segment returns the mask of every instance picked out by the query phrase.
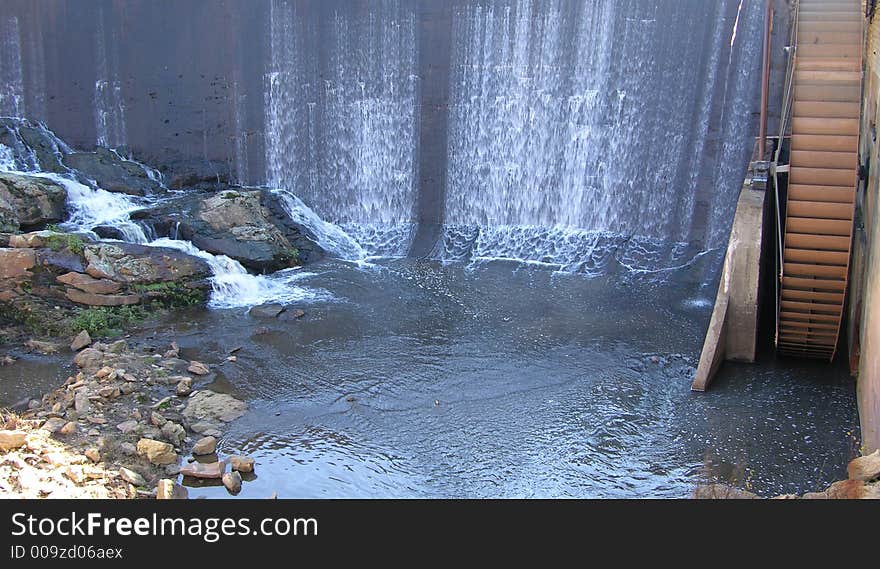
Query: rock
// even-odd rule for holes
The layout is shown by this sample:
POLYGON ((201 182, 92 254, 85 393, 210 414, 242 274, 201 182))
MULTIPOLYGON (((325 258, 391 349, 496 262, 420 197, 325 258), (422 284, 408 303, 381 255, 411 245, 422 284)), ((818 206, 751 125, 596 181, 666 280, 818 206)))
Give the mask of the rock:
POLYGON ((144 167, 135 162, 124 159, 114 151, 100 147, 94 152, 77 152, 65 154, 61 161, 66 165, 82 173, 87 178, 94 181, 103 189, 110 192, 141 196, 153 194, 163 191, 162 187, 149 177, 144 167))
POLYGON ((161 433, 169 442, 178 447, 182 445, 186 437, 186 430, 180 425, 171 421, 167 421, 161 428, 161 433))
POLYGON ((150 415, 150 420, 153 425, 160 428, 165 425, 168 421, 164 416, 157 412, 152 411, 150 415))
POLYGON ((41 427, 41 429, 53 434, 57 432, 66 425, 67 421, 65 419, 57 417, 49 419, 45 421, 41 427))
POLYGON ((228 362, 232 363, 236 363, 237 361, 237 356, 233 355, 231 355, 226 358, 228 362))
POLYGON ((208 422, 201 421, 191 424, 190 428, 193 432, 207 436, 212 436, 216 437, 221 434, 219 430, 215 424, 208 422))
POLYGON ((22 431, 12 430, 0 430, 0 450, 5 451, 13 450, 24 446, 26 442, 26 433, 22 431))
MULTIPOLYGON (((107 346, 106 352, 116 354, 120 354, 125 353, 128 349, 128 343, 124 340, 118 340, 107 346)), ((123 369, 121 374, 117 369, 117 375, 121 375, 125 374, 123 369)))
POLYGON ((47 178, 7 173, 0 173, 0 197, 12 211, 20 226, 24 229, 62 221, 64 217, 66 196, 66 191, 62 186, 47 178))
POLYGON ((85 272, 93 277, 133 285, 151 285, 156 283, 173 282, 180 284, 188 283, 194 286, 200 286, 207 292, 209 285, 207 281, 212 273, 207 263, 202 259, 171 248, 153 247, 129 243, 109 243, 105 242, 87 245, 84 250, 84 256, 88 264, 85 272))
POLYGON ((113 307, 114 306, 128 306, 138 304, 142 301, 140 295, 107 295, 87 293, 69 287, 65 292, 67 299, 78 304, 93 306, 113 307))
POLYGON ((89 346, 92 341, 88 331, 82 330, 73 340, 70 346, 70 349, 75 352, 77 352, 89 346))
POLYGON ((176 394, 181 397, 186 397, 192 393, 192 381, 190 378, 186 378, 178 383, 176 387, 176 394))
POLYGON ((847 469, 848 477, 852 480, 871 481, 876 479, 880 479, 880 450, 878 450, 869 455, 859 457, 850 462, 847 469))
POLYGON ((230 395, 205 390, 197 393, 189 398, 187 406, 181 414, 191 422, 202 421, 215 421, 230 422, 244 415, 247 409, 247 404, 230 395))
POLYGON ((57 432, 62 435, 67 436, 74 434, 77 430, 78 426, 76 422, 71 421, 67 423, 62 427, 57 432))
POLYGON ((285 307, 280 304, 276 304, 265 304, 252 307, 249 311, 249 315, 259 318, 275 318, 285 310, 285 307))
POLYGON ((244 473, 250 473, 254 472, 255 462, 253 458, 237 455, 229 457, 230 464, 233 470, 244 473))
POLYGON ((94 373, 94 377, 98 379, 103 379, 107 378, 116 371, 113 367, 109 366, 104 366, 94 373))
POLYGON ((137 420, 130 420, 121 423, 117 425, 117 429, 125 434, 135 433, 140 431, 141 427, 137 420))
POLYGON ((142 475, 134 471, 124 467, 119 470, 120 477, 127 482, 135 486, 146 486, 146 482, 142 475))
POLYGON ((77 412, 82 415, 87 415, 89 412, 91 407, 87 392, 84 388, 80 388, 82 389, 77 390, 74 397, 74 407, 77 412))
POLYGON ((203 479, 221 479, 224 473, 226 466, 226 462, 204 463, 194 462, 183 466, 180 470, 180 474, 186 476, 203 479))
POLYGON ((45 355, 52 355, 59 352, 59 346, 52 342, 34 340, 32 339, 25 343, 30 350, 38 352, 45 355))
POLYGON ((121 391, 119 387, 113 386, 110 386, 102 388, 98 391, 99 395, 107 399, 115 399, 121 395, 121 391))
POLYGON ((14 207, 2 197, 0 197, 0 233, 14 233, 20 230, 20 225, 14 207))
POLYGON ((0 366, 6 366, 13 365, 16 361, 16 359, 10 356, 6 355, 7 356, 0 357, 0 366))
POLYGON ((86 348, 78 353, 74 360, 74 362, 78 367, 83 369, 96 368, 103 363, 104 355, 103 353, 93 348, 86 348))
POLYGON ((36 256, 34 250, 30 249, 12 249, 0 248, 0 279, 23 278, 31 278, 30 270, 36 265, 36 256))
POLYGON ((100 452, 97 448, 91 447, 84 452, 85 456, 90 460, 95 463, 100 462, 101 458, 100 452))
POLYGON ((293 309, 295 310, 290 310, 285 313, 291 318, 295 319, 299 319, 305 316, 305 311, 301 309, 293 309))
POLYGON ((153 465, 163 466, 174 463, 179 459, 174 451, 174 447, 170 444, 150 439, 143 438, 139 440, 136 447, 138 455, 146 457, 153 465))
POLYGON ((693 498, 702 500, 709 499, 760 499, 760 497, 753 493, 723 484, 707 484, 698 486, 694 491, 693 498))
POLYGON ((217 439, 211 435, 198 440, 193 447, 192 454, 196 456, 201 456, 213 454, 215 453, 217 445, 217 439))
POLYGON ((169 500, 184 500, 188 499, 188 492, 186 488, 172 480, 168 479, 163 479, 159 481, 157 488, 156 499, 169 500))
POLYGON ((87 274, 75 272, 69 272, 56 277, 56 281, 83 292, 97 295, 114 294, 120 291, 122 287, 119 283, 106 279, 96 279, 87 274))
POLYGON ((240 473, 235 471, 225 473, 222 477, 222 482, 230 494, 235 495, 240 493, 242 486, 242 479, 240 473))
POLYGON ((169 350, 164 353, 163 358, 168 359, 175 359, 179 358, 179 347, 176 342, 172 342, 169 350))
POLYGON ((200 376, 209 375, 210 371, 207 365, 197 361, 192 361, 186 370, 190 373, 200 376))
POLYGON ((136 448, 134 444, 128 442, 124 442, 119 444, 119 449, 120 453, 126 456, 134 456, 138 454, 136 448))

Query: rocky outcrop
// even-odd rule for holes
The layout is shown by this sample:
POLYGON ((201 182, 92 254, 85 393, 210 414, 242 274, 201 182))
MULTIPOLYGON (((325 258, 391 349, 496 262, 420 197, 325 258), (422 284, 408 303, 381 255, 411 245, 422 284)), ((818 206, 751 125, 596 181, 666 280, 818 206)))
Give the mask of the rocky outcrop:
POLYGON ((97 279, 106 279, 131 285, 148 285, 165 282, 201 281, 211 276, 211 271, 207 263, 203 260, 175 249, 156 247, 127 243, 96 243, 84 247, 84 257, 87 263, 86 273, 97 279))
POLYGON ((87 178, 96 182, 99 187, 107 191, 142 196, 158 193, 163 190, 160 184, 150 178, 144 168, 136 162, 124 159, 112 150, 99 148, 94 152, 78 152, 69 154, 63 157, 63 163, 67 166, 76 170, 87 178))
POLYGON ((20 228, 25 230, 39 228, 47 224, 60 222, 64 218, 66 193, 63 187, 50 180, 45 178, 7 173, 0 173, 0 225, 5 227, 4 231, 14 232, 20 228))
POLYGON ((196 247, 217 255, 225 255, 238 261, 249 270, 260 273, 270 272, 318 260, 325 254, 308 229, 291 221, 276 196, 267 190, 254 188, 218 190, 214 195, 196 194, 188 195, 154 210, 140 214, 140 218, 153 227, 158 234, 191 241, 196 247))
POLYGON ((61 162, 62 149, 63 143, 52 133, 41 125, 20 118, 0 117, 0 143, 12 149, 13 156, 19 169, 31 168, 56 173, 62 173, 67 170, 61 162))

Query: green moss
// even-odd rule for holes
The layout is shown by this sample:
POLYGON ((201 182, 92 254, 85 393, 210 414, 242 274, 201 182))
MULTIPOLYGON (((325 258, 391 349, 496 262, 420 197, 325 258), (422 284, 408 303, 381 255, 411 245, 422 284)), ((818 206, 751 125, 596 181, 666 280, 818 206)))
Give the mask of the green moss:
POLYGON ((226 192, 225 193, 221 195, 221 199, 234 199, 240 197, 240 194, 236 192, 230 192, 226 192))
POLYGON ((168 307, 179 307, 190 306, 202 303, 206 301, 206 296, 203 290, 191 288, 177 282, 164 282, 145 285, 134 285, 131 287, 133 291, 143 295, 147 295, 151 299, 168 307))
POLYGON ((85 243, 79 236, 72 234, 58 233, 54 233, 51 235, 43 238, 43 241, 46 246, 56 251, 59 251, 65 248, 78 255, 83 254, 85 243))
POLYGON ((146 310, 138 306, 124 306, 120 307, 96 307, 79 310, 76 315, 69 319, 68 326, 71 333, 86 330, 92 337, 116 337, 121 335, 126 329, 143 321, 147 316, 146 310))
POLYGON ((298 265, 300 262, 300 253, 298 249, 292 247, 287 249, 282 253, 282 257, 285 261, 291 265, 298 265))

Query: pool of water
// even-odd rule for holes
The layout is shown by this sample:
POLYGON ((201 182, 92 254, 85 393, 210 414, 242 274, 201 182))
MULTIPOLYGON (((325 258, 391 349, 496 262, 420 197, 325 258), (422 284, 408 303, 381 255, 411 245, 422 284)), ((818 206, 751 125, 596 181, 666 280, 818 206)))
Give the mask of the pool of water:
MULTIPOLYGON (((690 385, 710 313, 714 287, 703 286, 699 268, 679 272, 661 283, 613 275, 593 278, 503 263, 470 265, 391 259, 367 266, 332 261, 316 265, 296 284, 321 293, 299 305, 307 316, 266 321, 248 316, 244 309, 200 311, 154 331, 156 337, 176 338, 187 357, 221 363, 232 348, 241 347, 237 362, 223 364, 214 388, 232 392, 250 402, 250 412, 227 428, 219 444, 221 453, 245 453, 257 459, 257 478, 245 483, 241 497, 323 497, 688 497, 696 484, 708 480, 726 481, 765 495, 813 490, 841 477, 857 446, 858 422, 853 383, 844 367, 777 359, 768 351, 757 365, 726 364, 708 394, 691 393, 690 385)), ((192 496, 227 497, 223 487, 192 489, 192 496)))

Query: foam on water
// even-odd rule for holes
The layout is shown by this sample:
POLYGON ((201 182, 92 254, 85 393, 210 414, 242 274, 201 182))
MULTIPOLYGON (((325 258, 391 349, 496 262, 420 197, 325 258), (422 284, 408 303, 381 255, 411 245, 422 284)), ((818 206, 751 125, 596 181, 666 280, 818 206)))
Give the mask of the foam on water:
POLYGON ((298 286, 294 283, 311 274, 300 270, 293 269, 277 272, 270 276, 250 275, 239 262, 224 255, 213 255, 197 248, 191 242, 166 238, 161 238, 150 242, 148 246, 173 248, 205 260, 211 268, 214 275, 211 280, 213 292, 209 304, 212 308, 235 308, 252 306, 270 302, 287 303, 330 298, 327 293, 298 286))

